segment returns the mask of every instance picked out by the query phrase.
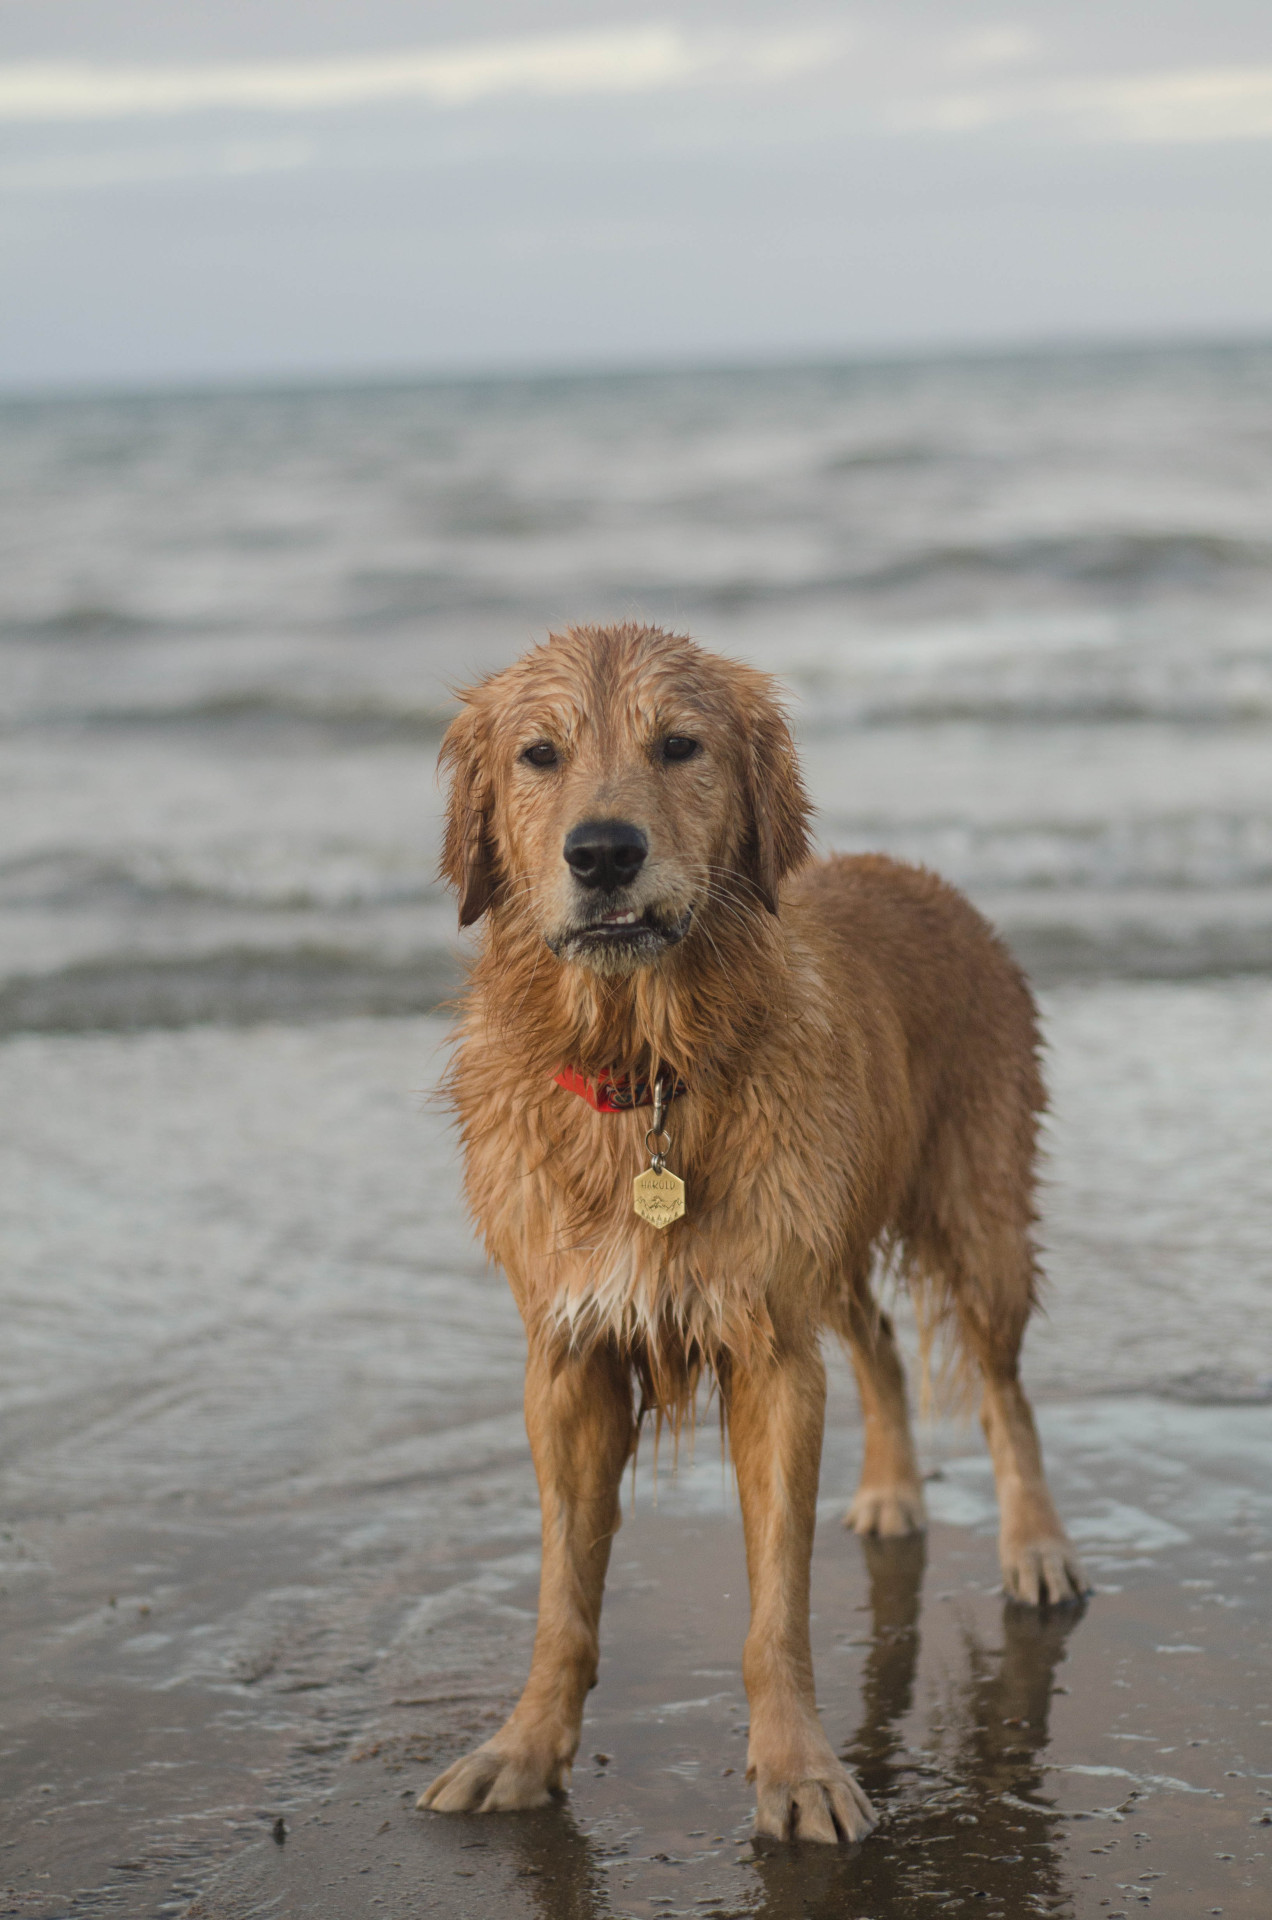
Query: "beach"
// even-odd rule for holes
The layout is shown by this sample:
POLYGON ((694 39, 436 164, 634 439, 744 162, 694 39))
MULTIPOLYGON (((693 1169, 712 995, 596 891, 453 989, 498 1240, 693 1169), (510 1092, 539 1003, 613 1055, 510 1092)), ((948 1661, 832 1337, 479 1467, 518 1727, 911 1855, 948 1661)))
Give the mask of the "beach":
POLYGON ((1267 1335, 1272 1084, 1272 350, 1254 347, 548 381, 11 403, 0 448, 6 566, 0 596, 0 1128, 6 1336, 0 1355, 0 1913, 217 1916, 796 1914, 1262 1914, 1272 1809, 1272 1346, 1267 1335), (1040 1233, 1050 1285, 1024 1357, 1058 1501, 1097 1589, 1081 1617, 1020 1615, 997 1595, 992 1483, 976 1422, 938 1411, 919 1431, 932 1523, 925 1545, 867 1549, 841 1528, 861 1445, 846 1363, 835 1353, 815 1571, 815 1660, 827 1727, 885 1813, 877 1835, 833 1858, 752 1845, 744 1757, 742 1530, 713 1405, 678 1461, 645 1436, 614 1556, 601 1661, 568 1806, 522 1819, 452 1820, 414 1812, 418 1791, 515 1699, 533 1625, 538 1519, 520 1406, 523 1335, 504 1282, 475 1246, 439 1084, 465 951, 436 871, 436 751, 455 684, 502 662, 556 622, 659 619, 782 676, 826 848, 881 848, 944 871, 1003 929, 1039 989, 1050 1089, 1040 1233))

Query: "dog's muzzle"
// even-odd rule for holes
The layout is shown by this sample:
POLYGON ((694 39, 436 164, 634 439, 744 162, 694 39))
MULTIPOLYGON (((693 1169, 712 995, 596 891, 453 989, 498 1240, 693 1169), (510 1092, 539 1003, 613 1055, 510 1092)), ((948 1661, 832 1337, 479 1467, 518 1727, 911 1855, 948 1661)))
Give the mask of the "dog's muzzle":
POLYGON ((620 903, 611 905, 554 934, 545 935, 547 945, 558 958, 633 966, 649 963, 683 941, 690 929, 694 911, 692 905, 676 917, 666 918, 650 908, 642 912, 620 903))

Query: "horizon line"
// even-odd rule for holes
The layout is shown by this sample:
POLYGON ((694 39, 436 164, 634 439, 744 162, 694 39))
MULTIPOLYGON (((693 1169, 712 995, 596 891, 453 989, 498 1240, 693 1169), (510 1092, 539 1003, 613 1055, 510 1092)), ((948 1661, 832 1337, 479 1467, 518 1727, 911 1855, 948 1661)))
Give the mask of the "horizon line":
POLYGON ((332 366, 325 369, 192 373, 147 382, 124 376, 13 385, 0 381, 0 406, 99 400, 207 398, 488 385, 584 382, 588 380, 904 367, 945 362, 1067 357, 1092 358, 1112 354, 1226 351, 1272 347, 1272 321, 1258 326, 1084 331, 959 340, 762 351, 744 355, 703 352, 649 357, 574 357, 568 361, 505 360, 473 365, 405 365, 380 369, 332 366))

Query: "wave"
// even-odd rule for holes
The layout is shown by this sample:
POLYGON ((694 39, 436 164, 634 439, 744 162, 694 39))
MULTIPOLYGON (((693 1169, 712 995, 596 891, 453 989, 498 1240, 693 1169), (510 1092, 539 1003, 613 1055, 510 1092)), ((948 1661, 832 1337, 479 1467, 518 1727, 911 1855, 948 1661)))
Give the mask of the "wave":
MULTIPOLYGON (((328 617, 327 626, 343 630, 396 625, 460 614, 519 615, 536 596, 528 590, 521 570, 525 562, 518 556, 518 571, 510 571, 504 582, 488 567, 477 576, 427 569, 361 568, 342 582, 343 606, 328 617)), ((559 582, 550 582, 549 593, 554 600, 563 586, 568 594, 577 576, 573 571, 559 582)))
POLYGON ((1228 726, 1272 721, 1272 672, 1264 686, 1187 685, 1135 688, 1028 687, 1017 692, 1009 688, 945 689, 925 687, 868 694, 841 704, 832 719, 824 711, 806 731, 824 732, 847 722, 863 726, 930 725, 957 723, 1050 727, 1166 722, 1192 726, 1228 726))
POLYGON ((1167 893, 1128 898, 1125 893, 1095 901, 1076 892, 1050 900, 1044 892, 1031 901, 1023 893, 979 895, 998 931, 1035 984, 1046 987, 1109 979, 1162 981, 1272 975, 1272 899, 1264 892, 1235 898, 1231 894, 1214 899, 1167 893))
POLYGON ((417 741, 436 745, 455 709, 364 698, 329 699, 276 689, 245 689, 172 704, 98 708, 75 716, 78 724, 95 728, 212 731, 233 730, 291 730, 350 742, 417 741))
MULTIPOLYGON (((341 1017, 394 1017, 434 1011, 451 1001, 462 985, 462 964, 453 943, 435 938, 410 952, 380 953, 329 939, 274 945, 230 942, 195 953, 156 957, 121 951, 39 972, 12 975, 0 983, 0 1036, 28 1032, 119 1032, 209 1024, 297 1023, 341 1017)), ((1265 893, 1186 901, 1162 893, 1097 900, 1078 891, 1048 895, 973 890, 1028 974, 1041 987, 1108 979, 1172 980, 1272 974, 1272 899, 1265 893)))
POLYGON ((1182 530, 1097 532, 1049 537, 1018 538, 995 543, 935 546, 864 572, 857 579, 862 588, 876 591, 975 579, 1034 578, 1063 583, 1120 588, 1142 588, 1165 584, 1211 586, 1218 578, 1264 573, 1272 569, 1272 543, 1246 540, 1206 530, 1182 530))
POLYGON ((847 448, 825 460, 820 471, 829 474, 866 470, 905 469, 931 465, 948 456, 946 451, 934 445, 917 442, 898 441, 869 443, 847 448))
POLYGON ((661 597, 680 597, 684 602, 727 612, 749 605, 814 600, 882 600, 891 595, 941 597, 957 603, 971 591, 985 592, 1006 587, 1132 596, 1170 587, 1202 592, 1265 580, 1272 574, 1272 542, 1257 542, 1204 531, 1180 531, 1071 534, 960 545, 938 544, 861 566, 767 579, 750 573, 711 583, 686 579, 630 587, 635 598, 654 603, 661 597))
MULTIPOLYGON (((524 536, 518 535, 515 552, 487 552, 470 568, 361 567, 332 579, 328 602, 305 615, 262 607, 253 620, 223 614, 215 623, 185 615, 159 616, 109 601, 73 601, 41 615, 0 615, 0 642, 65 643, 171 640, 263 624, 277 631, 348 635, 466 617, 541 623, 543 619, 630 617, 634 607, 657 617, 661 609, 722 613, 811 602, 843 603, 943 598, 952 604, 1011 591, 1120 599, 1169 590, 1191 594, 1236 590, 1272 578, 1272 543, 1199 529, 1181 528, 1146 531, 1096 531, 962 543, 937 543, 839 565, 801 565, 788 550, 773 552, 771 569, 744 562, 736 571, 703 571, 690 564, 639 571, 598 566, 594 543, 582 536, 526 568, 524 536)), ((704 553, 717 550, 718 519, 710 519, 704 553)))
POLYGON ((295 1022, 356 1015, 387 1017, 434 1011, 458 990, 461 975, 454 953, 441 948, 424 949, 410 958, 391 961, 338 948, 312 945, 272 950, 233 946, 196 956, 160 959, 114 956, 43 973, 14 976, 0 986, 0 1033, 126 1031, 207 1024, 246 1025, 269 1021, 295 1022))
MULTIPOLYGON (((858 565, 790 567, 790 553, 774 554, 772 570, 707 574, 690 566, 641 572, 598 567, 592 539, 583 536, 527 572, 521 536, 515 553, 486 553, 474 569, 360 568, 340 582, 336 605, 312 624, 328 632, 375 630, 461 616, 560 621, 563 607, 577 619, 630 618, 634 607, 657 617, 660 608, 729 614, 750 607, 797 605, 808 601, 877 603, 890 597, 945 596, 956 602, 970 594, 1011 589, 1127 597, 1170 588, 1194 592, 1237 587, 1272 576, 1272 544, 1202 530, 1170 529, 1144 532, 1096 532, 924 546, 886 558, 864 558, 858 565)), ((715 546, 719 520, 713 515, 705 525, 707 551, 715 546)))
POLYGON ((1039 894, 1048 889, 1080 889, 1093 898, 1131 888, 1186 893, 1195 898, 1225 890, 1243 892, 1272 886, 1272 816, 1198 812, 1175 817, 1075 822, 1028 819, 989 827, 946 819, 914 822, 827 818, 824 839, 841 851, 885 850, 895 857, 930 867, 960 887, 1020 889, 1039 894))
POLYGON ((73 601, 45 614, 0 616, 0 642, 36 642, 132 641, 170 635, 175 631, 207 631, 203 623, 192 623, 187 619, 161 620, 125 606, 95 601, 73 601))
POLYGON ((328 847, 285 852, 279 858, 247 850, 197 855, 148 849, 110 856, 70 848, 25 855, 0 863, 0 908, 144 910, 158 913, 197 907, 236 912, 350 911, 435 905, 444 895, 427 867, 388 869, 365 847, 328 847))
POLYGON ((1169 1376, 1157 1386, 1148 1389, 1165 1398, 1199 1406, 1272 1405, 1272 1373, 1239 1370, 1235 1368, 1204 1367, 1182 1375, 1169 1376))
MULTIPOLYGON (((76 912, 134 927, 142 914, 153 924, 207 926, 220 914, 239 938, 249 915, 358 915, 366 926, 388 914, 395 927, 448 910, 446 889, 434 876, 431 850, 315 839, 295 843, 239 843, 173 850, 145 845, 109 851, 67 846, 0 861, 0 911, 55 914, 61 923, 76 912)), ((1272 888, 1272 814, 1212 809, 1171 815, 1077 820, 1025 816, 989 824, 945 815, 908 821, 829 809, 820 816, 823 843, 842 852, 886 851, 894 857, 929 867, 963 888, 1026 890, 1032 895, 1077 888, 1094 900, 1130 888, 1200 897, 1272 888)))
MULTIPOLYGON (((971 670, 891 673, 885 668, 846 682, 838 662, 832 675, 796 667, 788 675, 803 697, 799 731, 810 738, 855 727, 932 726, 950 723, 1052 727, 1164 722, 1195 726, 1245 725, 1272 722, 1272 651, 1266 659, 1210 660, 1203 676, 1194 660, 1182 660, 1174 673, 1169 658, 1130 664, 1125 672, 1085 657, 1076 669, 1055 660, 1013 661, 971 670)), ((455 712, 453 704, 363 697, 323 697, 298 690, 246 688, 173 702, 69 708, 10 718, 8 727, 39 723, 101 731, 206 734, 210 736, 294 735, 320 745, 416 744, 434 751, 455 712)))

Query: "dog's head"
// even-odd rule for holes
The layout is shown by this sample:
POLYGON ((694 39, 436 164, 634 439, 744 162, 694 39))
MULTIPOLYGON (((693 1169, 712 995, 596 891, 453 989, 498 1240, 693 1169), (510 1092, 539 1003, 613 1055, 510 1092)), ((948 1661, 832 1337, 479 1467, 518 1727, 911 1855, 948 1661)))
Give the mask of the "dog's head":
POLYGON ((650 965, 707 919, 777 911, 779 882, 806 858, 808 806, 787 726, 769 677, 654 628, 571 629, 465 693, 463 708, 447 732, 440 757, 451 778, 442 871, 460 893, 460 925, 472 924, 490 907, 528 917, 557 957, 610 974, 650 965))

